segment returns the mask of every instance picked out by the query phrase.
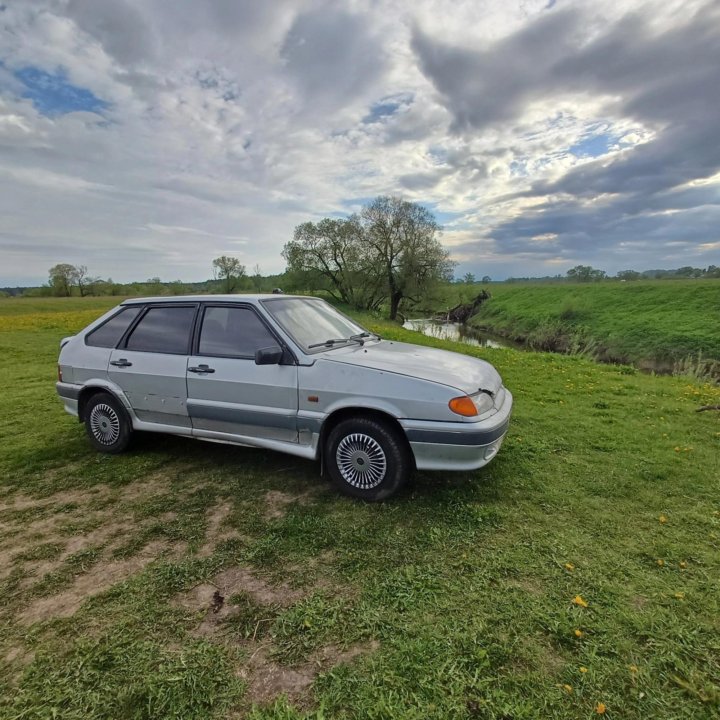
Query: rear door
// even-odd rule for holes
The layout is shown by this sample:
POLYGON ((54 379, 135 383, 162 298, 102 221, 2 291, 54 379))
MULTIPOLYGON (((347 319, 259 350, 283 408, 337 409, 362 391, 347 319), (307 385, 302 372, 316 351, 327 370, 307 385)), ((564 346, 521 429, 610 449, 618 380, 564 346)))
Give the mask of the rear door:
POLYGON ((139 420, 156 424, 190 428, 191 424, 187 409, 186 369, 194 321, 198 304, 169 303, 165 305, 149 305, 144 311, 117 348, 112 351, 108 372, 109 378, 123 389, 139 420))
POLYGON ((190 357, 187 371, 188 409, 194 430, 199 436, 214 432, 291 442, 297 442, 297 414, 298 406, 297 383, 297 367, 289 354, 285 364, 269 365, 255 365, 255 352, 262 348, 283 344, 253 306, 248 304, 208 304, 202 308, 198 324, 195 354, 190 357))

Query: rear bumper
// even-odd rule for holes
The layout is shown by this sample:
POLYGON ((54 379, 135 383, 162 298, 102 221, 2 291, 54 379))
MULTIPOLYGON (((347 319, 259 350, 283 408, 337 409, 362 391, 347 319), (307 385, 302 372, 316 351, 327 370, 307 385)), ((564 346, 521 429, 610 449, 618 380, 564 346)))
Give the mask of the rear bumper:
POLYGON ((484 466, 492 460, 499 450, 509 427, 513 399, 511 393, 506 390, 503 404, 496 414, 485 420, 474 422, 440 422, 409 420, 399 420, 408 439, 415 458, 416 466, 419 470, 452 470, 465 471, 477 469, 484 466))
POLYGON ((76 416, 78 415, 78 399, 82 386, 68 383, 56 382, 56 388, 57 392, 64 406, 64 409, 70 414, 76 416))

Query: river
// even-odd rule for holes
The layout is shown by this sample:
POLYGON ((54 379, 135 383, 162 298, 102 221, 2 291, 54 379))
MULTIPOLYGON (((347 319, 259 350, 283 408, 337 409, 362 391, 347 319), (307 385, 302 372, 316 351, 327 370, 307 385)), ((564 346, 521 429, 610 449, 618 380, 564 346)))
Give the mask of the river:
POLYGON ((411 319, 402 324, 404 328, 420 332, 428 336, 440 339, 456 341, 479 347, 498 348, 506 348, 527 349, 521 344, 505 338, 458 323, 440 323, 427 319, 411 319))

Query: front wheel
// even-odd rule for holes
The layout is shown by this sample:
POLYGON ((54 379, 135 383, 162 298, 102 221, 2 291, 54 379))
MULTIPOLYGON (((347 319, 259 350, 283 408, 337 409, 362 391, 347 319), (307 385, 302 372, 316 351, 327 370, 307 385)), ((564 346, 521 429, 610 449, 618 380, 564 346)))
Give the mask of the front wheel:
POLYGON ((345 494, 370 501, 380 501, 396 493, 407 481, 412 470, 411 456, 405 440, 397 429, 387 422, 370 417, 361 417, 342 420, 329 433, 325 447, 325 460, 331 480, 345 494))
POLYGON ((126 412, 117 399, 109 393, 102 392, 94 395, 90 398, 84 412, 86 430, 91 443, 96 450, 107 453, 114 454, 123 452, 129 444, 132 432, 132 427, 126 412))

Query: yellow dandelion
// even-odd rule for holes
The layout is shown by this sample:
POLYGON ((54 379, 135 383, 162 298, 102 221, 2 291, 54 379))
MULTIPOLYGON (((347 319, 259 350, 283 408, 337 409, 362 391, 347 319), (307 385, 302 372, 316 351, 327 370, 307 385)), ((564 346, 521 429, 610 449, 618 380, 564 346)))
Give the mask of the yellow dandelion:
POLYGON ((685 598, 685 593, 683 592, 676 592, 674 595, 675 598, 681 600, 685 598))
POLYGON ((680 447, 676 446, 674 449, 675 452, 680 452, 680 447))
POLYGON ((572 572, 575 568, 575 567, 572 563, 568 562, 566 562, 564 568, 570 572, 572 572))
POLYGON ((659 517, 659 520, 660 524, 665 524, 667 521, 667 517, 663 514, 662 513, 659 517))
POLYGON ((687 567, 687 563, 686 561, 682 561, 679 563, 679 567, 682 569, 686 569, 687 567))
POLYGON ((662 559, 657 559, 657 561, 656 562, 659 567, 663 567, 665 565, 665 561, 662 559))
POLYGON ((599 714, 605 714, 606 710, 606 706, 603 702, 598 702, 595 708, 596 713, 599 714))
POLYGON ((576 629, 574 630, 574 634, 577 638, 581 638, 583 635, 584 634, 582 630, 578 629, 576 629))
POLYGON ((587 667, 581 666, 580 665, 579 670, 580 672, 584 674, 588 672, 588 671, 587 667))
POLYGON ((573 690, 572 686, 568 684, 566 684, 562 685, 562 687, 568 694, 572 694, 573 690))
POLYGON ((580 607, 587 608, 588 606, 588 602, 583 599, 581 595, 577 595, 573 598, 572 603, 580 607))
POLYGON ((636 665, 632 664, 628 666, 629 671, 632 673, 636 673, 638 672, 638 668, 636 665))

